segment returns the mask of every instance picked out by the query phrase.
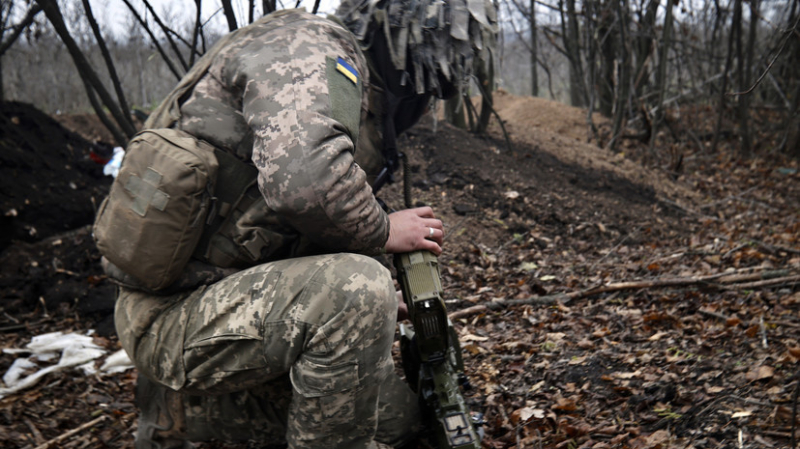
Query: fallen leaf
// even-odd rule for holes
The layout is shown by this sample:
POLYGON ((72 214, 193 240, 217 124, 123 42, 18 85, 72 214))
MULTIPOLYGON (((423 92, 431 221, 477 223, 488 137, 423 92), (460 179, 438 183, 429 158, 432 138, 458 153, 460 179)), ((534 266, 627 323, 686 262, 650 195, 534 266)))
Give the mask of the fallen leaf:
POLYGON ((480 342, 489 340, 489 338, 472 334, 468 334, 460 338, 464 341, 478 341, 480 342))
POLYGON ((638 370, 634 372, 627 372, 623 373, 621 372, 617 372, 613 373, 613 376, 618 379, 631 379, 635 377, 637 377, 641 375, 641 371, 638 370))
POLYGON ((659 332, 649 337, 648 341, 657 341, 669 334, 666 332, 659 332))
POLYGON ((531 419, 545 419, 546 413, 544 410, 531 407, 524 407, 524 408, 516 410, 510 415, 510 420, 513 425, 518 425, 522 423, 526 422, 531 419))
POLYGON ((550 407, 554 410, 566 411, 569 412, 578 410, 577 404, 574 400, 567 398, 560 398, 557 403, 550 407))
POLYGON ((745 377, 750 382, 768 379, 772 378, 774 375, 774 369, 766 365, 762 365, 748 372, 745 377))

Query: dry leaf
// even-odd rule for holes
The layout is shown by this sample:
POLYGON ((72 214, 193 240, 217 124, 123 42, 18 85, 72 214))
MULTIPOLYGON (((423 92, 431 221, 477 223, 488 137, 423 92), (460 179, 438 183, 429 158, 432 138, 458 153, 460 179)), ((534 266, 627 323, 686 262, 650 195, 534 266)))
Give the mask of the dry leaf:
POLYGON ((631 379, 635 377, 637 377, 641 375, 641 371, 638 370, 634 372, 629 372, 623 373, 619 372, 613 373, 613 376, 618 379, 631 379))
POLYGON ((742 323, 741 319, 735 316, 734 317, 728 318, 726 321, 726 326, 731 327, 736 326, 742 323))
POLYGON ((649 337, 648 341, 657 341, 669 334, 666 332, 659 332, 649 337))
POLYGON ((531 419, 544 419, 547 413, 543 410, 532 407, 524 407, 524 408, 516 410, 510 414, 510 422, 515 426, 520 424, 526 422, 531 419))
POLYGON ((568 411, 566 412, 576 411, 578 408, 576 403, 574 400, 567 398, 560 398, 557 403, 551 406, 552 410, 568 411))
POLYGON ((466 341, 477 341, 481 342, 489 340, 489 338, 472 334, 468 334, 466 335, 461 337, 461 340, 466 341))
POLYGON ((772 378, 774 375, 774 369, 766 365, 762 365, 748 372, 745 377, 750 382, 768 379, 772 378))

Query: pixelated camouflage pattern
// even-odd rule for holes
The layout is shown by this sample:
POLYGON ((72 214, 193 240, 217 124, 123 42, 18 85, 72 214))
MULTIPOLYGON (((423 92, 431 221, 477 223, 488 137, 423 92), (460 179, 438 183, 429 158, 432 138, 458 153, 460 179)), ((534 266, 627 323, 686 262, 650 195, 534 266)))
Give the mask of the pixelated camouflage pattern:
POLYGON ((368 70, 363 56, 352 34, 332 21, 297 10, 290 10, 266 18, 238 31, 238 35, 218 51, 207 72, 194 87, 180 110, 179 128, 245 160, 252 160, 259 170, 258 181, 268 209, 277 214, 300 234, 307 236, 325 250, 373 253, 382 248, 388 237, 388 217, 374 198, 364 172, 355 164, 353 135, 357 133, 336 120, 337 111, 332 110, 326 62, 328 58, 342 58, 358 71, 362 88, 360 104, 363 117, 367 109, 368 70))
POLYGON ((224 268, 213 266, 195 259, 191 259, 187 264, 180 277, 168 287, 157 291, 153 291, 149 289, 134 277, 119 268, 109 261, 105 257, 101 257, 101 266, 111 282, 121 287, 132 289, 136 289, 154 295, 169 295, 188 290, 193 289, 200 285, 207 285, 212 284, 238 271, 238 269, 224 268))
POLYGON ((291 448, 366 448, 374 438, 398 441, 413 437, 418 417, 414 396, 394 378, 391 348, 394 336, 397 301, 389 271, 374 259, 356 254, 338 254, 291 259, 260 265, 232 275, 212 285, 190 292, 158 297, 140 291, 121 288, 114 316, 120 341, 141 373, 165 386, 189 395, 218 395, 217 399, 188 399, 187 418, 190 434, 204 431, 195 427, 199 423, 223 420, 226 435, 212 435, 236 440, 234 433, 249 424, 254 426, 246 438, 283 434, 291 448), (379 411, 391 429, 376 435, 379 411), (395 398, 399 408, 378 404, 381 395, 395 398), (269 405, 258 399, 270 396, 269 405), (292 394, 276 394, 281 389, 292 394))

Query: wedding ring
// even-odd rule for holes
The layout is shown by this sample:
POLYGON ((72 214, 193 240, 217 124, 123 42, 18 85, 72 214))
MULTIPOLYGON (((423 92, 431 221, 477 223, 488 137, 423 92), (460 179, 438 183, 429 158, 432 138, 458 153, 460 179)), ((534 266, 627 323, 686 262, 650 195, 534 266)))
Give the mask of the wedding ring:
POLYGON ((431 239, 434 235, 434 229, 431 227, 429 227, 429 236, 431 239))

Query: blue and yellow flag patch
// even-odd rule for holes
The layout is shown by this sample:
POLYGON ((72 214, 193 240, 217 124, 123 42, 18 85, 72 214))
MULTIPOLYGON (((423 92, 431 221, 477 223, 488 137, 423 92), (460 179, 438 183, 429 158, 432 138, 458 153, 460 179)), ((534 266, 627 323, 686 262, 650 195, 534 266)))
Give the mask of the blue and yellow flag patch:
POLYGON ((358 82, 358 73, 355 68, 354 68, 343 59, 341 57, 337 57, 336 69, 346 77, 352 82, 356 85, 358 82))

